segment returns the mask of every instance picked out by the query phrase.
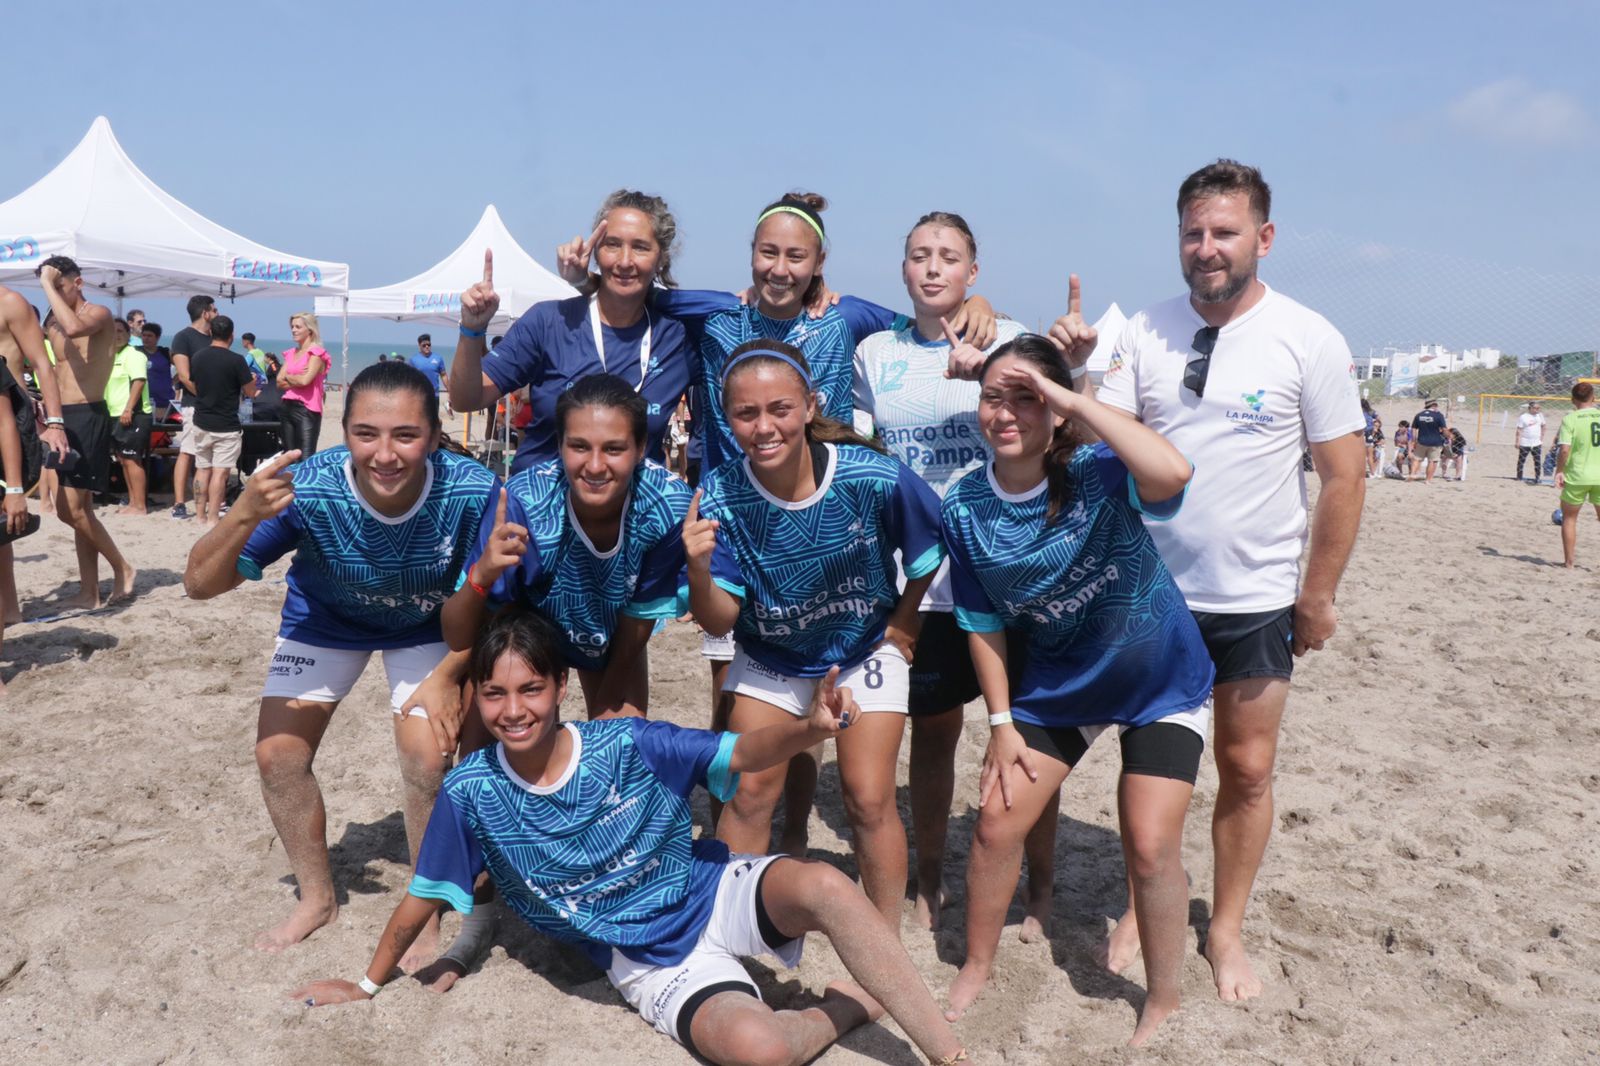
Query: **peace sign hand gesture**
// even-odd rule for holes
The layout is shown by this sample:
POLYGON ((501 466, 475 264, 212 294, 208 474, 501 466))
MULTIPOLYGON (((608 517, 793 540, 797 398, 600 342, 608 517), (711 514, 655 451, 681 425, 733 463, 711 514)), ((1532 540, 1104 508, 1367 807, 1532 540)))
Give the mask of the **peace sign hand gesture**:
POLYGON ((460 325, 468 329, 486 331, 500 304, 500 299, 493 286, 493 260, 492 249, 485 249, 483 280, 472 285, 460 297, 460 325))
POLYGON ((475 584, 485 587, 493 584, 505 572, 519 565, 527 550, 528 532, 525 526, 507 521, 507 492, 503 486, 499 491, 495 514, 495 523, 482 554, 472 568, 474 573, 470 575, 475 584))
POLYGON ((972 344, 960 338, 949 321, 941 316, 939 320, 943 331, 944 338, 950 346, 947 367, 945 374, 946 379, 977 380, 981 372, 986 357, 983 352, 972 344))
POLYGON ((1097 344, 1098 334, 1094 327, 1085 322, 1081 312, 1081 289, 1078 275, 1069 275, 1068 313, 1057 319, 1049 331, 1048 338, 1063 355, 1069 368, 1075 369, 1084 365, 1092 354, 1097 344))
POLYGON ((683 529, 683 542, 688 568, 699 573, 709 572, 710 558, 715 546, 715 534, 720 524, 714 519, 700 519, 699 506, 703 491, 697 489, 688 507, 683 529))
POLYGON ((558 272, 563 279, 574 286, 582 287, 590 280, 589 265, 594 251, 606 234, 608 223, 602 218, 586 241, 579 235, 557 247, 558 272))

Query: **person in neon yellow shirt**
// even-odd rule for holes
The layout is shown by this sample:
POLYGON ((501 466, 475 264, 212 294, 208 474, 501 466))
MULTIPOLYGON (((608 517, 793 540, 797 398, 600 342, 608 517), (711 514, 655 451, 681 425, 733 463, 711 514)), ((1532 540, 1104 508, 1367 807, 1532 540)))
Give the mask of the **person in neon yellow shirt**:
POLYGON ((128 491, 128 503, 117 513, 142 515, 147 513, 145 460, 148 455, 152 421, 152 405, 147 388, 148 358, 144 351, 129 344, 130 331, 127 321, 118 319, 113 322, 115 355, 105 394, 107 408, 114 419, 111 435, 113 453, 120 464, 128 491))
POLYGON ((1555 481, 1560 494, 1562 517, 1562 541, 1565 567, 1571 569, 1575 564, 1575 549, 1578 517, 1585 502, 1593 504, 1600 518, 1600 409, 1594 405, 1594 384, 1580 381, 1572 387, 1571 394, 1575 409, 1564 417, 1559 427, 1556 444, 1558 455, 1555 481))

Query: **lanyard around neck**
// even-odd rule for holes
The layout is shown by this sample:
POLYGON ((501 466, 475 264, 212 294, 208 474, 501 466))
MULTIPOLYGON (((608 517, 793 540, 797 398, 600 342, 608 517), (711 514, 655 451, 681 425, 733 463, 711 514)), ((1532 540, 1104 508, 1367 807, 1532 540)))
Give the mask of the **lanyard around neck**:
MULTIPOLYGON (((602 327, 596 294, 590 298, 588 312, 595 346, 603 372, 610 372, 606 362, 602 327)), ((653 325, 647 306, 644 310, 646 321, 646 329, 640 343, 639 378, 635 387, 636 391, 642 390, 649 363, 653 325)))

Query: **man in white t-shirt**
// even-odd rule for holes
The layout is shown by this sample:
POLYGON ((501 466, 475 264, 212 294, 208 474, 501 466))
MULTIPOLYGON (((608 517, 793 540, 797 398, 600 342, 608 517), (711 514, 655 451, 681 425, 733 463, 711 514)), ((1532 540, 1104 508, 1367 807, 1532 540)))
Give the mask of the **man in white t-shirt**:
MULTIPOLYGON (((1117 343, 1098 395, 1102 402, 1138 418, 1167 437, 1196 466, 1183 509, 1174 520, 1148 526, 1199 625, 1217 670, 1214 692, 1215 747, 1219 781, 1213 826, 1215 873, 1213 911, 1205 949, 1222 1000, 1246 999, 1262 989, 1243 947, 1242 928, 1246 904, 1272 828, 1272 769, 1294 656, 1321 649, 1337 627, 1333 596, 1356 536, 1365 491, 1363 421, 1347 343, 1326 319, 1261 283, 1256 264, 1271 248, 1270 190, 1255 168, 1221 159, 1186 178, 1178 196, 1180 264, 1190 292, 1134 315, 1117 343), (1304 574, 1298 564, 1308 533, 1306 488, 1300 458, 1307 443, 1321 483, 1304 574)), ((1130 911, 1104 947, 1109 968, 1125 967, 1137 950, 1137 931, 1130 911)))
POLYGON ((1542 412, 1538 401, 1529 401, 1526 412, 1519 416, 1516 429, 1518 452, 1516 474, 1516 479, 1522 481, 1525 460, 1531 455, 1534 475, 1529 483, 1538 484, 1540 480, 1542 440, 1546 427, 1546 419, 1542 412))

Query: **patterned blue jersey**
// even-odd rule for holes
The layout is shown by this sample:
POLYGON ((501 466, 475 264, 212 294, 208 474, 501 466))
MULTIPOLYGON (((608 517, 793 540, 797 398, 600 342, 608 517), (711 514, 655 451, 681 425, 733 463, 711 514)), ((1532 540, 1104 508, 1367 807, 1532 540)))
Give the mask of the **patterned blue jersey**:
POLYGON ((946 497, 943 507, 944 532, 950 555, 956 619, 962 628, 979 633, 1015 629, 1027 637, 1028 657, 1011 702, 1017 719, 1044 727, 1114 723, 1139 726, 1204 703, 1212 687, 1213 667, 1191 613, 1143 525, 1141 514, 1161 521, 1177 514, 1183 495, 1158 504, 1142 504, 1127 466, 1104 444, 1079 447, 1068 465, 1073 500, 1065 513, 1046 528, 1047 491, 1044 482, 1028 493, 1009 495, 994 482, 990 465, 966 475, 946 497))
POLYGON ((799 348, 806 358, 819 399, 819 412, 849 425, 853 410, 854 352, 857 344, 872 333, 898 326, 907 320, 870 302, 846 296, 817 319, 805 312, 789 320, 771 319, 752 306, 742 306, 730 295, 668 290, 654 294, 655 305, 684 321, 692 336, 698 335, 700 356, 694 371, 698 405, 696 413, 703 446, 702 469, 710 470, 741 454, 723 411, 722 375, 727 356, 741 344, 754 339, 779 339, 799 348))
POLYGON ((442 640, 438 611, 456 588, 497 480, 491 471, 469 458, 438 450, 429 457, 423 493, 409 513, 393 519, 378 513, 361 497, 355 485, 348 448, 339 445, 292 465, 294 501, 284 512, 259 524, 242 551, 236 569, 248 579, 260 580, 264 568, 293 550, 279 636, 321 647, 374 650, 410 646, 442 640))
POLYGON ((726 802, 736 792, 738 776, 729 769, 738 735, 680 728, 668 723, 624 718, 567 724, 574 742, 571 760, 557 783, 541 787, 523 779, 509 766, 499 744, 474 752, 445 777, 429 821, 408 892, 420 898, 444 900, 461 913, 471 912, 474 880, 486 869, 505 903, 538 931, 584 948, 599 967, 609 968, 612 948, 651 966, 677 964, 692 950, 709 918, 729 849, 712 838, 694 839, 689 795, 698 784, 726 802))
MULTIPOLYGON (((572 512, 568 482, 560 460, 550 460, 513 475, 507 484, 507 521, 527 527, 530 544, 519 566, 505 572, 490 589, 489 602, 493 607, 514 601, 544 611, 565 633, 567 663, 581 670, 603 669, 618 614, 644 619, 673 618, 687 610, 682 527, 692 493, 687 484, 656 463, 645 461, 636 468, 617 543, 607 552, 597 551, 572 512)), ((492 494, 467 565, 468 569, 482 554, 494 527, 497 497, 492 494)))
POLYGON ((895 552, 899 550, 907 578, 915 579, 936 572, 945 555, 939 532, 938 496, 900 461, 862 446, 829 444, 827 468, 814 495, 794 503, 773 498, 752 476, 747 460, 725 464, 703 478, 700 515, 719 522, 710 570, 716 583, 742 601, 733 636, 752 659, 786 676, 820 677, 833 665, 852 666, 866 659, 883 640, 887 619, 898 600, 895 552))

